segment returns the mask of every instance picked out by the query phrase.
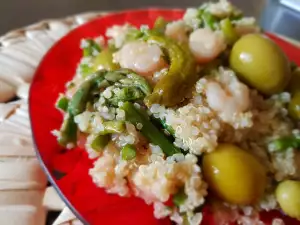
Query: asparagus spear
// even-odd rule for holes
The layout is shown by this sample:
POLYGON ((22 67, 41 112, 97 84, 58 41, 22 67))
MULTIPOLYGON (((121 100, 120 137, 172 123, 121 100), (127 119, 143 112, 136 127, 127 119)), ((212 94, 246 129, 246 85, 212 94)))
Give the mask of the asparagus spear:
POLYGON ((177 153, 181 153, 180 149, 179 149, 172 144, 161 131, 158 130, 141 111, 141 110, 136 108, 133 104, 129 102, 125 102, 121 108, 125 111, 127 121, 137 126, 137 124, 142 124, 141 133, 152 143, 159 146, 162 150, 167 156, 170 156, 177 153))

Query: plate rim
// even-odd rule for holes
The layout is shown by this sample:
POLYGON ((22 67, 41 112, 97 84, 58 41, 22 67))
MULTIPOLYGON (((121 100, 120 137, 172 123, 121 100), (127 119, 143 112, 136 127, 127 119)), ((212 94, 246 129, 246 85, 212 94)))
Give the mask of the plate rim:
MULTIPOLYGON (((76 208, 72 204, 61 190, 58 185, 48 168, 43 159, 40 151, 37 145, 36 140, 35 134, 32 127, 33 123, 32 112, 31 114, 33 102, 32 97, 33 89, 33 85, 30 85, 28 101, 28 109, 32 141, 33 139, 33 145, 38 161, 52 186, 53 186, 55 190, 66 205, 76 217, 79 220, 86 225, 90 224, 86 220, 76 208)), ((145 11, 151 11, 155 10, 164 11, 177 11, 183 13, 185 9, 183 8, 155 7, 150 7, 148 8, 140 8, 112 11, 107 14, 98 16, 94 18, 86 23, 80 25, 73 29, 61 38, 55 42, 53 46, 47 50, 46 54, 43 56, 35 70, 31 83, 32 84, 35 82, 38 76, 38 73, 42 67, 45 60, 48 56, 53 50, 55 48, 71 35, 76 32, 83 27, 87 26, 100 18, 104 18, 121 14, 130 13, 134 12, 135 13, 145 11)), ((273 33, 266 32, 265 34, 270 34, 278 38, 287 43, 293 45, 296 49, 298 47, 285 40, 279 36, 273 33)), ((126 23, 126 21, 123 22, 126 23)))

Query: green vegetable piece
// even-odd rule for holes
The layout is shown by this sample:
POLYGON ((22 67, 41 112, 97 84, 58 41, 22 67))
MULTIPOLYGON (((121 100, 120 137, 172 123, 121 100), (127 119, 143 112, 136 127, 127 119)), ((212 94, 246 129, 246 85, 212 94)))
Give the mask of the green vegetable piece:
POLYGON ((93 93, 93 89, 96 88, 100 89, 99 88, 104 80, 104 76, 106 72, 105 70, 97 72, 97 73, 90 76, 83 82, 73 96, 69 103, 68 110, 68 112, 75 116, 85 111, 87 103, 90 97, 93 93))
POLYGON ((164 120, 160 120, 161 123, 163 127, 166 131, 169 131, 167 132, 173 136, 175 135, 175 130, 172 128, 174 127, 172 127, 165 123, 167 122, 164 120))
POLYGON ((289 137, 283 137, 275 140, 270 143, 270 146, 273 151, 284 151, 288 149, 289 148, 299 148, 300 146, 300 140, 295 137, 291 137, 293 136, 289 137))
POLYGON ((187 196, 184 191, 184 188, 182 188, 182 189, 177 192, 179 193, 177 193, 173 196, 173 200, 172 198, 174 204, 179 207, 180 205, 184 204, 184 203, 187 198, 187 196))
POLYGON ((68 110, 71 114, 75 116, 85 111, 86 105, 89 95, 90 90, 92 85, 90 80, 88 80, 81 84, 81 85, 76 92, 70 101, 69 105, 68 110))
POLYGON ((204 21, 205 27, 209 27, 212 30, 216 30, 217 22, 218 22, 216 17, 214 16, 210 13, 206 11, 204 11, 201 16, 202 20, 204 21))
POLYGON ((154 25, 153 29, 162 34, 164 34, 166 27, 168 23, 163 17, 158 17, 155 22, 154 25))
POLYGON ((221 29, 224 35, 226 40, 229 44, 233 44, 238 40, 239 36, 232 25, 231 21, 227 18, 220 22, 221 29))
POLYGON ((58 100, 56 104, 56 107, 61 110, 65 112, 67 111, 68 107, 69 101, 65 96, 61 96, 58 100))
POLYGON ((108 99, 108 102, 113 105, 117 107, 119 102, 132 101, 143 99, 145 95, 144 94, 140 89, 133 87, 125 87, 117 91, 113 97, 108 99))
POLYGON ((134 159, 136 156, 136 148, 132 145, 128 144, 126 145, 121 149, 121 153, 122 159, 127 161, 130 160, 134 159))
POLYGON ((110 71, 112 72, 108 72, 105 76, 105 79, 108 81, 113 82, 117 82, 121 80, 122 79, 126 78, 126 76, 121 72, 123 71, 110 71))
POLYGON ((300 120, 300 90, 296 91, 292 97, 291 101, 289 102, 288 109, 289 115, 295 120, 300 120))
POLYGON ((75 122, 74 121, 74 116, 71 114, 67 113, 65 116, 63 123, 60 129, 60 135, 58 139, 58 143, 63 146, 67 146, 67 144, 71 143, 76 144, 77 138, 77 126, 75 122))
POLYGON ((143 37, 144 35, 144 33, 138 29, 134 28, 132 28, 126 35, 126 42, 134 41, 139 39, 143 37))
POLYGON ((194 58, 189 49, 187 45, 180 45, 173 40, 162 36, 150 35, 148 39, 148 43, 152 43, 157 44, 166 52, 170 61, 170 66, 167 74, 162 77, 155 86, 153 91, 150 95, 146 97, 145 102, 148 106, 156 103, 167 106, 173 106, 183 101, 186 95, 189 90, 195 83, 198 79, 198 76, 196 72, 196 63, 194 58))
MULTIPOLYGON (((145 78, 134 73, 130 73, 126 76, 133 81, 132 85, 139 88, 146 96, 151 94, 152 92, 152 88, 145 78)), ((121 80, 120 82, 122 82, 121 80)))
POLYGON ((88 42, 87 43, 86 47, 83 48, 83 56, 86 57, 95 56, 95 53, 100 53, 101 51, 101 47, 92 39, 88 39, 84 41, 88 42))
POLYGON ((124 121, 105 121, 107 122, 103 122, 104 130, 98 133, 102 135, 107 134, 121 133, 125 131, 125 125, 124 121))
POLYGON ((95 71, 105 69, 109 71, 116 70, 120 68, 119 65, 113 62, 113 54, 114 52, 109 49, 104 49, 106 50, 101 51, 99 55, 96 56, 93 62, 93 70, 95 71))
POLYGON ((101 151, 106 147, 110 140, 110 136, 108 135, 97 135, 93 141, 91 142, 91 146, 95 151, 99 152, 101 151))
POLYGON ((80 73, 82 76, 84 78, 90 75, 94 72, 93 68, 86 64, 81 64, 80 67, 80 73))
POLYGON ((181 151, 170 142, 165 135, 156 128, 144 114, 141 109, 137 109, 133 104, 129 102, 125 102, 121 108, 125 111, 126 118, 126 122, 127 121, 137 126, 137 124, 142 124, 141 133, 152 143, 159 146, 162 150, 167 156, 170 156, 177 153, 181 153, 181 151))

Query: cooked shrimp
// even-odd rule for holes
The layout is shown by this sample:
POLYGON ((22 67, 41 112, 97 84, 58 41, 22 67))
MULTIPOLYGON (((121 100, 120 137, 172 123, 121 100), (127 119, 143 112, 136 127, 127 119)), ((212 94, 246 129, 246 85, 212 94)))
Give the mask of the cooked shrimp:
POLYGON ((250 92, 248 87, 239 81, 235 78, 236 79, 227 79, 221 83, 217 81, 209 81, 206 85, 206 94, 208 105, 219 114, 222 119, 226 122, 231 123, 234 118, 238 115, 245 112, 250 106, 250 92))
POLYGON ((118 52, 114 54, 114 61, 120 64, 122 68, 132 69, 135 72, 145 76, 153 76, 154 72, 160 71, 162 68, 166 67, 166 63, 162 56, 163 56, 163 52, 158 45, 151 44, 151 45, 145 42, 140 41, 136 41, 124 45, 118 52))
POLYGON ((189 38, 189 46, 191 51, 199 63, 203 63, 208 62, 216 58, 225 48, 226 47, 224 39, 222 35, 209 29, 205 28, 201 29, 197 29, 192 33, 191 34, 189 38))
POLYGON ((180 42, 188 42, 187 29, 187 28, 183 21, 176 21, 172 23, 170 23, 166 26, 165 35, 171 38, 180 42))

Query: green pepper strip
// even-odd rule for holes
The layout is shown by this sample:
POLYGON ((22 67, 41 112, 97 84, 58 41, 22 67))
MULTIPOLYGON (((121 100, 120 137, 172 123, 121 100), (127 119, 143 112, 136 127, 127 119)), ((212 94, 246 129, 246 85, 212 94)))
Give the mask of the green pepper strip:
POLYGON ((168 23, 163 17, 158 17, 155 22, 153 28, 153 29, 162 34, 164 34, 164 32, 168 23))
POLYGON ((131 160, 135 158, 136 156, 136 148, 132 145, 128 144, 124 146, 121 150, 121 155, 123 160, 131 160))
POLYGON ((145 116, 142 112, 142 110, 136 108, 133 104, 129 102, 125 102, 121 108, 125 111, 127 121, 137 126, 137 124, 142 124, 141 133, 152 143, 159 146, 162 150, 167 156, 170 156, 177 153, 181 153, 180 149, 176 147, 166 138, 164 134, 159 131, 145 116))
POLYGON ((100 52, 100 54, 96 56, 94 60, 93 61, 93 70, 94 72, 99 70, 100 69, 105 69, 110 71, 119 69, 120 68, 119 65, 113 62, 113 51, 107 48, 100 52))
POLYGON ((221 29, 225 37, 225 38, 229 44, 231 44, 235 43, 238 39, 239 37, 237 33, 232 25, 231 21, 227 18, 223 20, 220 23, 221 29))
POLYGON ((92 140, 91 146, 95 151, 99 152, 103 150, 105 146, 109 143, 110 139, 110 135, 97 135, 93 141, 92 140))
POLYGON ((289 148, 294 148, 296 149, 300 147, 300 140, 298 138, 294 137, 284 137, 277 139, 271 142, 270 145, 272 145, 273 150, 276 151, 283 151, 288 149, 289 148))
POLYGON ((170 65, 168 73, 161 78, 155 86, 152 94, 145 98, 145 103, 149 106, 156 103, 161 104, 167 106, 173 106, 183 101, 185 96, 187 92, 193 85, 197 81, 198 77, 196 71, 196 63, 192 54, 187 46, 178 44, 174 41, 165 37, 161 36, 150 35, 148 38, 148 43, 158 44, 167 53, 170 60, 170 65))

